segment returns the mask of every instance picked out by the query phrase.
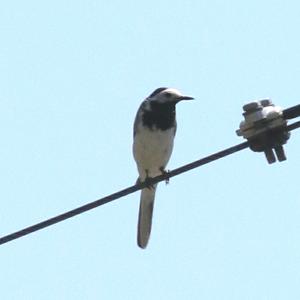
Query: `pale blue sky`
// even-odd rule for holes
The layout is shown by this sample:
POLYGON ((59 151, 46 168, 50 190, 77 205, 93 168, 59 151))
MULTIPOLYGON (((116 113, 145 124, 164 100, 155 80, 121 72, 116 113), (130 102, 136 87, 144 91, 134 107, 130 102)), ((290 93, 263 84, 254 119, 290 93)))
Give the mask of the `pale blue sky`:
MULTIPOLYGON (((1 193, 0 232, 1 236, 101 197, 133 184, 138 176, 131 152, 133 119, 140 102, 158 86, 173 86, 198 100, 177 106, 178 127, 174 151, 169 165, 171 169, 243 141, 234 134, 242 118, 242 104, 258 98, 271 97, 276 104, 288 107, 299 103, 300 96, 300 5, 298 1, 100 1, 84 0, 19 1, 0 1, 0 99, 1 103, 0 118, 1 137, 0 160, 1 193)), ((69 220, 0 247, 0 264, 1 300, 88 299, 152 299, 259 300, 300 299, 300 204, 299 168, 300 130, 294 132, 286 148, 288 161, 269 166, 262 155, 247 150, 172 179, 169 186, 160 185, 157 194, 152 235, 148 248, 144 251, 136 247, 136 228, 139 197, 136 193, 69 220)))

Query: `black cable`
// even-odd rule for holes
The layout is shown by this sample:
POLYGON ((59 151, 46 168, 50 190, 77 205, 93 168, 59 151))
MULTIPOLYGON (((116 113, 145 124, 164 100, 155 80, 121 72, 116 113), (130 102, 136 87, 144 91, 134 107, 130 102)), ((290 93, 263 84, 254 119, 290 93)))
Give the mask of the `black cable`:
MULTIPOLYGON (((15 232, 7 235, 0 238, 0 245, 7 243, 11 241, 32 233, 65 220, 102 205, 137 191, 148 186, 150 184, 154 184, 178 175, 214 161, 237 152, 249 147, 249 142, 244 142, 208 156, 173 170, 167 173, 150 179, 145 183, 140 183, 124 189, 105 197, 89 203, 43 221, 15 232)), ((300 127, 300 120, 288 126, 288 130, 290 131, 300 127)))
POLYGON ((292 119, 300 116, 300 104, 295 106, 294 106, 287 109, 283 110, 283 115, 284 119, 292 119))
POLYGON ((295 129, 300 128, 300 121, 298 121, 294 123, 289 125, 288 125, 287 129, 288 127, 288 131, 291 131, 295 129))
POLYGON ((74 209, 53 217, 23 229, 7 235, 0 238, 0 245, 16 239, 60 222, 107 203, 137 191, 145 187, 150 184, 154 184, 167 179, 188 171, 221 158, 239 151, 248 147, 248 142, 245 142, 229 148, 206 157, 173 170, 165 174, 152 178, 146 183, 141 183, 127 188, 95 201, 89 203, 74 209))

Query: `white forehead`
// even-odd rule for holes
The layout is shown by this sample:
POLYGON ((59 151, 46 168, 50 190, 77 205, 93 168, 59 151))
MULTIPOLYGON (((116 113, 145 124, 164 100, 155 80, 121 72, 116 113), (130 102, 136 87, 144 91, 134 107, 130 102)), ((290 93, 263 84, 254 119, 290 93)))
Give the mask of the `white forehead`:
POLYGON ((164 90, 159 94, 161 94, 170 93, 175 95, 178 96, 182 96, 182 93, 178 90, 174 88, 168 88, 164 90))

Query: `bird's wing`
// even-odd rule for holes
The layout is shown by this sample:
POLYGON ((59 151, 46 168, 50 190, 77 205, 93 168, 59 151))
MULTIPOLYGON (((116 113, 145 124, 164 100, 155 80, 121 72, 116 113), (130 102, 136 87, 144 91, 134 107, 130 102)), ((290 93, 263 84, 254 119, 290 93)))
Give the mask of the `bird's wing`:
POLYGON ((141 104, 136 114, 135 121, 134 120, 133 136, 135 136, 138 128, 138 124, 141 124, 142 122, 142 116, 141 112, 145 107, 146 106, 148 101, 146 100, 144 100, 141 104))

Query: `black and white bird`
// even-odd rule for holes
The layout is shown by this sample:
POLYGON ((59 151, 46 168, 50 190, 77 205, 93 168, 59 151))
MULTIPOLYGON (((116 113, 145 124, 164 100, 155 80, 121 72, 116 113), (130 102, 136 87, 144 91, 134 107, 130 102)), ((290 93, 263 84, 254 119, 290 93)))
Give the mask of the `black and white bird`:
MULTIPOLYGON (((148 97, 143 101, 139 108, 135 119, 134 126, 133 154, 136 162, 139 175, 138 181, 143 182, 148 179, 166 173, 165 169, 171 155, 173 148, 174 139, 176 131, 176 104, 184 100, 192 100, 192 97, 182 95, 177 89, 162 87, 157 89, 148 97)), ((153 186, 146 188, 141 191, 138 225, 137 242, 139 247, 146 248, 150 236, 155 194, 157 183, 153 186)))

